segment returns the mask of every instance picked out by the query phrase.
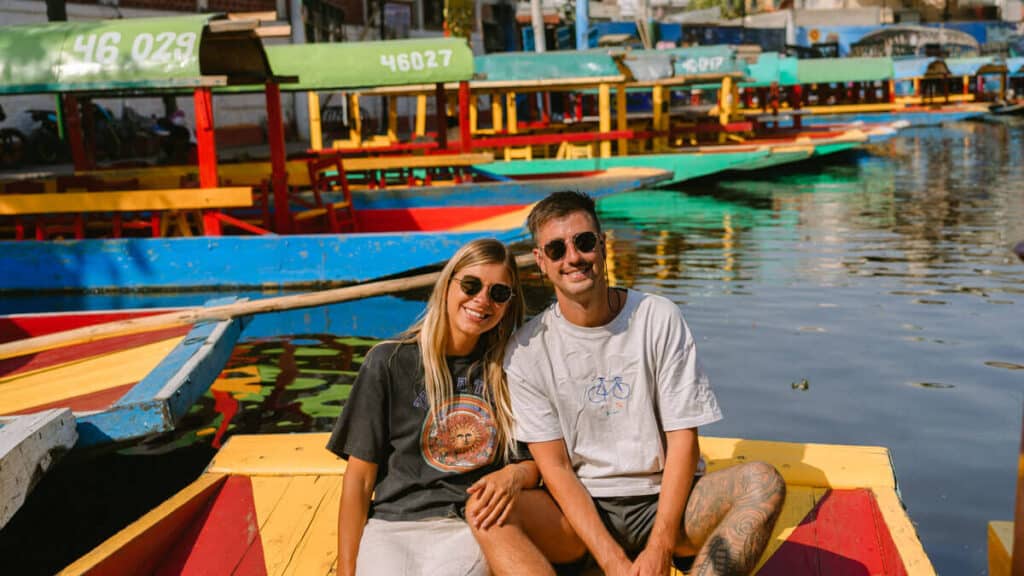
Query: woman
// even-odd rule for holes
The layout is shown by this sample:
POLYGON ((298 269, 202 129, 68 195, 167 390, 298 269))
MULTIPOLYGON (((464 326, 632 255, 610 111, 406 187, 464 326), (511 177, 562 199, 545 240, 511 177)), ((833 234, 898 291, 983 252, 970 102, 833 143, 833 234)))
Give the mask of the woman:
POLYGON ((572 532, 549 496, 538 490, 521 491, 538 486, 539 475, 533 461, 517 461, 512 438, 512 413, 502 363, 506 342, 522 320, 524 307, 514 258, 502 243, 490 238, 468 243, 453 256, 437 279, 424 315, 400 340, 378 344, 368 353, 327 447, 348 461, 340 507, 338 574, 488 574, 488 564, 496 573, 554 574, 544 555, 560 562, 582 555, 582 544, 559 537, 572 532), (544 554, 532 544, 526 533, 545 546, 544 554))

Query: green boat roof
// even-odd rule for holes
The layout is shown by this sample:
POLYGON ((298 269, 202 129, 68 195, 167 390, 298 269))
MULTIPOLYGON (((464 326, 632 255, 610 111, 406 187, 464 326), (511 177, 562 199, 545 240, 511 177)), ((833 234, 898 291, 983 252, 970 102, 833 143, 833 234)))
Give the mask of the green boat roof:
POLYGON ((815 84, 886 80, 893 77, 893 62, 891 58, 882 58, 860 57, 858 58, 834 58, 798 60, 797 79, 800 84, 815 84))
POLYGON ((760 54, 756 63, 748 64, 746 72, 747 76, 750 80, 741 84, 746 87, 755 87, 770 86, 773 82, 782 85, 795 85, 799 83, 798 72, 799 60, 774 52, 760 54))
POLYGON ((474 61, 472 53, 465 40, 455 38, 421 39, 367 42, 299 44, 267 46, 266 51, 273 70, 279 74, 298 77, 298 81, 280 85, 282 90, 295 91, 353 89, 431 84, 472 80, 474 61))
POLYGON ((253 21, 229 21, 217 13, 165 18, 144 18, 4 27, 0 39, 0 94, 75 92, 96 93, 146 93, 242 83, 262 83, 273 76, 261 43, 254 31, 258 24, 253 21))
POLYGON ((489 82, 523 82, 591 78, 595 79, 622 76, 615 57, 604 51, 554 51, 556 52, 533 53, 520 52, 514 53, 490 54, 479 56, 474 59, 477 80, 489 82))

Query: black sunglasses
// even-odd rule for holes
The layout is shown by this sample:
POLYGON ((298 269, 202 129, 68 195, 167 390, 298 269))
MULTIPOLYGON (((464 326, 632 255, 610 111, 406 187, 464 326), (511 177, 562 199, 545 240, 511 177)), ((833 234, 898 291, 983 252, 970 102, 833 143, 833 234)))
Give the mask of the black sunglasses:
MULTIPOLYGON (((591 231, 586 231, 575 234, 572 238, 572 242, 576 250, 581 253, 590 253, 595 250, 598 242, 598 233, 591 231)), ((567 249, 567 245, 565 239, 555 239, 544 245, 543 250, 546 256, 553 261, 559 261, 566 255, 567 249)))
MULTIPOLYGON (((471 275, 466 275, 460 278, 452 278, 458 281, 460 287, 464 294, 471 297, 477 295, 483 289, 484 285, 483 281, 479 278, 471 275)), ((490 299, 497 304, 503 304, 509 301, 514 292, 510 286, 498 283, 490 285, 488 292, 490 299)))

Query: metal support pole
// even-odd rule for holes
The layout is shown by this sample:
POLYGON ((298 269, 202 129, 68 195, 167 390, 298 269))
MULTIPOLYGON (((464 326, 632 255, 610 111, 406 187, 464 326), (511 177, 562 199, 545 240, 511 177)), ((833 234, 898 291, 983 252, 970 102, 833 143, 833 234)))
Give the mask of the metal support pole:
MULTIPOLYGON (((210 88, 196 88, 194 94, 195 128, 197 143, 197 150, 199 169, 199 184, 201 188, 214 188, 218 186, 218 178, 217 161, 214 134, 214 122, 212 104, 212 93, 210 88)), ((221 234, 220 221, 209 211, 203 211, 203 234, 217 236, 221 234)))
POLYGON ((585 50, 589 48, 588 32, 589 30, 589 11, 588 0, 576 0, 576 46, 577 50, 585 50))

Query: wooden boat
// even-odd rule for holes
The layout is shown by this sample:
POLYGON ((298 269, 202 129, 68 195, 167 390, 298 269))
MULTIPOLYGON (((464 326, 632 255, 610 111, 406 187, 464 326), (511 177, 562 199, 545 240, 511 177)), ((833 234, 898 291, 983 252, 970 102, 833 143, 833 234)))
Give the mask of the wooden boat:
POLYGON ((55 462, 71 449, 77 439, 74 419, 69 409, 57 408, 20 416, 0 418, 0 529, 4 526, 21 506, 32 489, 55 462))
MULTIPOLYGON (((57 408, 71 410, 78 437, 75 447, 82 448, 136 439, 172 430, 192 405, 210 386, 227 360, 247 318, 137 332, 128 332, 100 340, 82 340, 58 347, 30 348, 0 360, 0 418, 23 416, 57 408)), ((107 322, 143 317, 165 311, 158 309, 141 310, 23 314, 0 317, 0 340, 4 343, 107 322)))
MULTIPOLYGON (((337 520, 345 463, 326 450, 327 434, 234 436, 229 440, 199 479, 62 571, 64 575, 165 573, 188 574, 288 574, 321 575, 334 574, 337 548, 337 520)), ((935 572, 899 499, 888 450, 878 447, 786 443, 703 437, 700 446, 711 471, 743 461, 762 460, 774 464, 788 482, 786 504, 755 574, 768 575, 868 573, 932 576, 935 572)))
MULTIPOLYGON (((595 197, 652 186, 670 176, 664 171, 645 169, 603 169, 575 170, 571 177, 540 183, 534 181, 475 184, 460 197, 431 187, 379 190, 370 195, 354 197, 354 232, 315 234, 149 238, 116 238, 57 241, 0 242, 0 267, 11 272, 0 278, 0 291, 71 291, 94 290, 133 291, 158 289, 215 287, 220 288, 296 287, 363 281, 443 262, 468 240, 491 236, 510 243, 526 237, 525 218, 533 204, 555 189, 583 190, 595 197)), ((0 212, 12 196, 0 196, 0 212)))
POLYGON ((1012 576, 1012 555, 1014 539, 1014 521, 989 521, 987 530, 988 552, 988 576, 1012 576))

